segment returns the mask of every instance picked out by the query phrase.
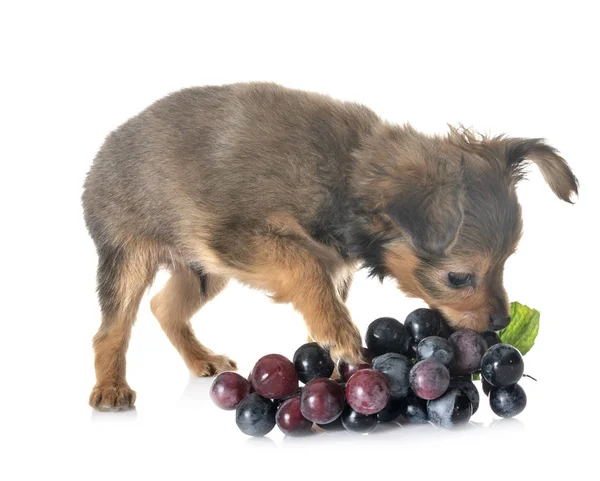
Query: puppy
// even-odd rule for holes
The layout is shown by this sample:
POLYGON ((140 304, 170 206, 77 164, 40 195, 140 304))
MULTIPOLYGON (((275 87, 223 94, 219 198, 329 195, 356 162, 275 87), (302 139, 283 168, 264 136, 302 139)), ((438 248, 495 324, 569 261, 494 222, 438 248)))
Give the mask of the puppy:
POLYGON ((507 297, 503 284, 503 265, 517 246, 523 225, 514 185, 523 177, 525 160, 535 162, 557 197, 568 202, 579 187, 575 176, 557 151, 539 139, 476 136, 468 131, 452 129, 447 136, 426 136, 409 127, 389 124, 363 105, 340 102, 323 95, 288 89, 274 84, 254 83, 185 89, 161 99, 108 135, 86 178, 82 200, 86 224, 98 252, 97 284, 103 323, 94 339, 96 382, 89 403, 100 410, 132 408, 136 397, 126 381, 126 350, 140 301, 161 265, 171 270, 171 278, 151 302, 151 310, 193 374, 206 377, 237 368, 233 361, 208 349, 197 340, 190 324, 193 314, 225 288, 231 277, 270 294, 276 302, 289 302, 304 316, 311 338, 330 349, 333 357, 352 362, 360 360, 361 337, 345 305, 354 270, 364 265, 374 277, 395 277, 401 290, 440 310, 453 326, 478 330, 501 329, 510 322, 507 297))

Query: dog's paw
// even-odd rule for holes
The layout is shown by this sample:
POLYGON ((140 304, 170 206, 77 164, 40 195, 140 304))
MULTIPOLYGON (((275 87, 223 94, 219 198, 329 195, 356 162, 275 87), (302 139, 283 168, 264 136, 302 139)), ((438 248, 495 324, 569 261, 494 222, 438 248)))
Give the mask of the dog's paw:
POLYGON ((335 341, 328 343, 331 357, 336 361, 340 360, 350 364, 357 364, 364 363, 362 347, 362 339, 359 330, 353 326, 353 328, 336 333, 335 341))
POLYGON ((199 359, 195 359, 188 363, 189 370, 196 376, 201 377, 210 377, 226 371, 237 371, 237 364, 226 356, 222 355, 211 355, 211 356, 199 359))
POLYGON ((136 393, 126 383, 122 383, 112 382, 114 383, 101 384, 94 387, 90 396, 89 403, 93 408, 102 411, 116 411, 133 409, 136 398, 136 393))

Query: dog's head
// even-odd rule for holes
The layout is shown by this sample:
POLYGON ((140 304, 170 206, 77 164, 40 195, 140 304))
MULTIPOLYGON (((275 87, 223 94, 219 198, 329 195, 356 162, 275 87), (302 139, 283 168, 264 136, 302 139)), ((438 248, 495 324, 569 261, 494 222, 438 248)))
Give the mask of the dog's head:
POLYGON ((564 159, 541 139, 508 138, 503 136, 490 138, 475 135, 465 130, 452 129, 447 137, 431 137, 420 134, 410 127, 387 127, 365 143, 359 154, 355 180, 360 196, 369 200, 378 220, 382 240, 377 264, 370 266, 377 275, 389 275, 397 279, 399 287, 410 296, 422 298, 433 308, 439 309, 453 326, 483 331, 490 328, 499 330, 510 322, 508 298, 503 285, 503 272, 505 261, 516 249, 522 230, 521 209, 516 196, 516 184, 523 178, 525 161, 529 160, 538 166, 548 184, 560 199, 569 202, 578 189, 577 180, 564 159))

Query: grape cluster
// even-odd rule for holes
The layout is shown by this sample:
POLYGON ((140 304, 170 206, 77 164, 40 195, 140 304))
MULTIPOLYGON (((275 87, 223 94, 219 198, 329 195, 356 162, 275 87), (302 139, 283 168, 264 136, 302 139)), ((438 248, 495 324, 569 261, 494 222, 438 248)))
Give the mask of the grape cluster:
POLYGON ((488 395, 492 411, 502 417, 512 417, 522 412, 526 404, 525 392, 517 383, 523 375, 524 365, 520 352, 513 346, 501 343, 496 333, 490 330, 482 334, 467 329, 454 331, 436 310, 418 309, 408 315, 404 324, 390 317, 376 319, 368 327, 362 363, 356 364, 338 363, 336 379, 331 379, 336 367, 328 352, 315 343, 304 344, 295 353, 292 361, 278 354, 265 355, 258 361, 247 379, 233 372, 220 373, 213 382, 210 391, 211 398, 219 408, 236 411, 236 423, 240 430, 250 436, 264 436, 277 425, 286 435, 297 436, 314 432, 315 425, 324 430, 345 429, 352 432, 367 433, 373 430, 379 422, 430 423, 443 428, 450 428, 466 423, 479 407, 479 393, 471 378, 481 373, 484 392, 488 395))

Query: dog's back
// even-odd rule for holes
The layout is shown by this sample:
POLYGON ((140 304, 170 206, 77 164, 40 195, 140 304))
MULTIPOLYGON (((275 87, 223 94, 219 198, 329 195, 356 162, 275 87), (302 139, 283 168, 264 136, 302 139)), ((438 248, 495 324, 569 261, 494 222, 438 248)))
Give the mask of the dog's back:
POLYGON ((265 218, 269 212, 284 211, 292 213, 307 230, 318 230, 318 226, 310 225, 314 220, 332 215, 344 193, 339 192, 352 161, 350 153, 358 144, 361 133, 368 133, 380 120, 371 110, 359 105, 340 102, 322 95, 287 89, 274 84, 257 83, 185 89, 161 99, 111 133, 100 150, 87 177, 83 199, 86 221, 92 236, 98 245, 140 237, 173 246, 180 244, 183 237, 200 232, 202 224, 209 224, 215 233, 215 222, 230 228, 232 224, 247 225, 265 218))

